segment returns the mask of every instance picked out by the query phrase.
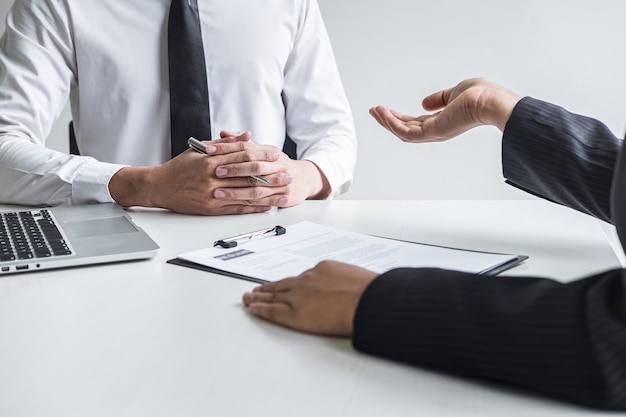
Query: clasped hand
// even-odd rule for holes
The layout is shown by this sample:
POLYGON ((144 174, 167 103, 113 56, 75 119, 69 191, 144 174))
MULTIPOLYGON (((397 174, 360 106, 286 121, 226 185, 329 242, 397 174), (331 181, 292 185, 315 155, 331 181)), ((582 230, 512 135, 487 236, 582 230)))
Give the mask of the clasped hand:
POLYGON ((274 146, 260 145, 251 141, 251 133, 236 134, 223 131, 221 139, 207 142, 206 155, 189 150, 167 162, 154 168, 150 182, 158 199, 153 205, 182 213, 213 215, 253 213, 267 211, 273 206, 286 207, 298 204, 315 193, 316 176, 322 175, 310 161, 294 161, 274 146), (268 180, 269 184, 262 183, 251 176, 262 176, 268 180))

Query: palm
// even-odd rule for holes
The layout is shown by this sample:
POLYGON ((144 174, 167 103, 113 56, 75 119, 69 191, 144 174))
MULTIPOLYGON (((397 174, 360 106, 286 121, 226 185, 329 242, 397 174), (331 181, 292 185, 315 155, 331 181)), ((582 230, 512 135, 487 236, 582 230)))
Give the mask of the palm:
POLYGON ((477 88, 472 88, 458 92, 456 88, 427 97, 424 101, 424 109, 429 110, 440 110, 435 113, 413 117, 379 106, 370 110, 372 115, 381 125, 389 130, 405 142, 431 142, 448 140, 482 123, 479 118, 476 111, 481 91, 477 88))

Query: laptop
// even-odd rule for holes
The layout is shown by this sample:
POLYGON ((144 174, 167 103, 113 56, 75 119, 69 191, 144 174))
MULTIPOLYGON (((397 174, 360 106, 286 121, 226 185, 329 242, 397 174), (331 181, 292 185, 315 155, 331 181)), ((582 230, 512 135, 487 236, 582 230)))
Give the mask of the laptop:
POLYGON ((142 229, 136 226, 128 214, 116 204, 92 204, 89 205, 64 206, 41 208, 23 208, 0 211, 0 275, 29 272, 52 269, 150 258, 155 255, 159 247, 142 229))

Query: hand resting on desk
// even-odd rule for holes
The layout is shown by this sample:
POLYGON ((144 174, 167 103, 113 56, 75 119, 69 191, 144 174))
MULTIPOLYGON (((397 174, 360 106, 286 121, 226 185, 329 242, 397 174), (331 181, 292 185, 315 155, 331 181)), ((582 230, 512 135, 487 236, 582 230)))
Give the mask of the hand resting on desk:
POLYGON ((379 274, 354 266, 332 261, 324 261, 297 277, 269 283, 257 287, 251 292, 244 294, 243 301, 253 314, 281 325, 298 330, 318 334, 348 337, 352 336, 355 311, 361 296, 369 284, 379 274))

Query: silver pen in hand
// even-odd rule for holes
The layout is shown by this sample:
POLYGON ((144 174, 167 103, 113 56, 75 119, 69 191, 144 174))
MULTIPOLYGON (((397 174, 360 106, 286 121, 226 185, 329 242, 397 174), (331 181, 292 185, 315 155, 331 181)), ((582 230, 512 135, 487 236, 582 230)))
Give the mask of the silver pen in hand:
MULTIPOLYGON (((191 137, 188 140, 188 144, 190 148, 191 148, 195 151, 204 154, 206 154, 206 144, 205 144, 201 141, 195 138, 191 137)), ((250 176, 250 177, 256 180, 265 184, 270 184, 270 182, 265 178, 261 176, 254 175, 250 176)))

